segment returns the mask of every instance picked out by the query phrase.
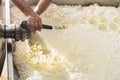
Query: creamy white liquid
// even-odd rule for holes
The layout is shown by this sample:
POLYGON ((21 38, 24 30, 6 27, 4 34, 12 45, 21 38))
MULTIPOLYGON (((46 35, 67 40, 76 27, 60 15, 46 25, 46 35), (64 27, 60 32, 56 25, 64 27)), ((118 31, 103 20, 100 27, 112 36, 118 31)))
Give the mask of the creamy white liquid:
MULTIPOLYGON (((120 68, 119 70, 120 65, 119 60, 120 62, 120 35, 119 33, 120 29, 119 24, 120 26, 119 20, 120 22, 120 13, 119 15, 120 10, 119 8, 111 7, 107 7, 103 6, 101 7, 97 5, 92 5, 88 7, 74 6, 59 6, 52 4, 48 9, 42 16, 42 22, 48 24, 53 25, 55 29, 53 30, 43 30, 39 33, 34 34, 31 39, 34 43, 32 45, 28 44, 28 41, 22 43, 18 41, 16 48, 16 53, 14 53, 14 60, 19 72, 20 76, 20 80, 119 80, 120 78, 120 68), (30 55, 30 50, 32 50, 32 52, 30 55), (44 51, 48 51, 44 53, 44 51)), ((13 18, 13 20, 17 19, 19 20, 25 17, 22 17, 24 16, 18 18, 18 16, 13 18)), ((14 16, 19 13, 15 13, 11 15, 14 16)), ((12 11, 17 12, 17 10, 15 11, 14 7, 12 11)), ((19 15, 21 15, 20 12, 19 15)))

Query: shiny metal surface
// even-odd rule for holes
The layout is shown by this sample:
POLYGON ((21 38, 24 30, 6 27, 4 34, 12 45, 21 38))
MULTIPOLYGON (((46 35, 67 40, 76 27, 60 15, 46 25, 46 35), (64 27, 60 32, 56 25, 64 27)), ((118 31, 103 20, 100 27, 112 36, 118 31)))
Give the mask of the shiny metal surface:
MULTIPOLYGON (((6 41, 5 40, 0 38, 0 76, 4 76, 5 78, 5 80, 7 80, 7 63, 6 52, 6 48, 5 50, 6 46, 6 41)), ((4 3, 3 2, 5 1, 1 0, 0 1, 0 22, 4 22, 5 21, 4 12, 4 3)))
POLYGON ((13 57, 13 49, 14 49, 13 45, 14 47, 13 42, 11 39, 8 39, 7 42, 7 59, 8 57, 7 61, 8 59, 7 63, 8 67, 7 66, 8 70, 8 80, 15 80, 14 68, 13 57))
POLYGON ((0 57, 1 55, 0 60, 0 74, 1 76, 2 72, 5 60, 6 54, 5 52, 6 44, 7 43, 3 42, 0 50, 0 57))
POLYGON ((22 27, 22 23, 17 22, 17 23, 9 25, 8 26, 3 24, 4 23, 0 23, 0 38, 10 38, 15 40, 16 41, 22 40, 23 42, 26 38, 27 40, 30 36, 30 32, 29 29, 25 26, 23 25, 22 27))
MULTIPOLYGON (((8 78, 6 79, 10 80, 14 80, 14 72, 13 59, 13 49, 12 44, 13 46, 12 41, 11 39, 8 39, 6 40, 7 44, 7 49, 6 53, 7 57, 7 68, 8 74, 7 72, 8 78)), ((11 24, 10 15, 10 0, 5 0, 5 19, 6 25, 11 25, 9 24, 11 24)), ((8 27, 8 32, 10 30, 9 26, 8 27)), ((4 27, 6 31, 6 27, 4 25, 4 27)), ((3 32, 6 33, 6 32, 7 31, 3 32)), ((5 34, 4 36, 6 36, 5 34)))

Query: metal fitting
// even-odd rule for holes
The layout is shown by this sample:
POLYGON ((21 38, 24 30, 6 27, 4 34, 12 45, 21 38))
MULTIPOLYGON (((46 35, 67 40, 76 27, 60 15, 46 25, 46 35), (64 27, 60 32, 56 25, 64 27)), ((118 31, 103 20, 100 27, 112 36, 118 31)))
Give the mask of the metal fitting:
POLYGON ((27 27, 27 25, 22 22, 17 22, 14 24, 8 25, 4 25, 1 21, 0 23, 0 38, 11 38, 16 40, 14 41, 20 41, 18 40, 24 41, 25 39, 29 39, 30 35, 30 31, 27 27))
MULTIPOLYGON (((24 41, 25 39, 29 39, 30 37, 31 32, 28 27, 27 25, 27 21, 17 22, 14 24, 8 25, 4 25, 0 20, 0 38, 11 38, 16 40, 14 41, 20 41, 18 40, 24 41)), ((54 28, 52 26, 43 24, 42 27, 42 28, 47 29, 53 30, 52 29, 54 28)))

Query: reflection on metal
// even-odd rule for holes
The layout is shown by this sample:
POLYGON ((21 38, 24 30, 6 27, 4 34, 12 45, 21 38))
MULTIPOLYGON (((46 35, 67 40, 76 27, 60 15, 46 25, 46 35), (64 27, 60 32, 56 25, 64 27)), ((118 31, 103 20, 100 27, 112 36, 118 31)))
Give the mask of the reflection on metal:
POLYGON ((6 43, 4 41, 1 46, 0 55, 0 74, 1 76, 4 65, 6 54, 6 49, 5 51, 6 45, 6 43))
POLYGON ((24 25, 24 23, 23 25, 24 21, 22 22, 17 22, 17 23, 9 25, 6 25, 2 23, 0 23, 0 38, 10 38, 15 40, 16 41, 20 41, 18 40, 24 41, 25 39, 29 39, 30 37, 30 31, 26 25, 28 24, 24 25))
POLYGON ((14 72, 13 59, 13 44, 11 39, 8 39, 7 44, 7 52, 8 62, 7 60, 8 64, 8 80, 14 80, 14 72))
POLYGON ((5 20, 6 24, 6 25, 10 25, 11 20, 10 19, 10 1, 9 0, 5 0, 5 18, 6 22, 5 20))
POLYGON ((7 52, 6 54, 7 49, 6 51, 7 46, 7 42, 5 40, 4 42, 3 45, 4 43, 2 54, 1 62, 0 63, 1 63, 1 67, 4 67, 2 69, 1 76, 4 77, 4 80, 9 80, 7 79, 8 77, 7 73, 8 75, 7 68, 7 52))
MULTIPOLYGON (((8 77, 7 73, 8 75, 7 68, 7 56, 6 51, 7 43, 4 39, 0 39, 0 45, 1 51, 0 49, 1 54, 0 52, 1 55, 1 59, 0 57, 1 63, 0 61, 1 65, 1 68, 2 66, 1 71, 2 71, 0 76, 4 77, 4 80, 9 80, 7 79, 8 77), (5 45, 4 50, 5 52, 2 51, 2 42, 4 41, 3 45, 4 43, 5 45)), ((4 12, 5 7, 4 2, 3 0, 0 0, 0 21, 4 22, 5 21, 4 12)))
MULTIPOLYGON (((11 39, 7 39, 7 61, 8 59, 7 63, 8 67, 7 66, 8 70, 8 80, 14 80, 14 72, 13 59, 13 53, 12 40, 11 39)), ((10 1, 9 0, 5 0, 5 15, 6 25, 10 25, 10 21, 11 23, 10 18, 10 1)))

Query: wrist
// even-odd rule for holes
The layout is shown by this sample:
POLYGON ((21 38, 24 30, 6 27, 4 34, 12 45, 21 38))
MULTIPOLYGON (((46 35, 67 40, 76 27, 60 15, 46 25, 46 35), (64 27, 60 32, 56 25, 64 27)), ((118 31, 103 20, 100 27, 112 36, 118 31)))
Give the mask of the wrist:
POLYGON ((25 15, 28 16, 35 16, 37 14, 35 12, 31 11, 30 12, 26 12, 25 15))
POLYGON ((38 15, 40 15, 42 13, 40 12, 38 7, 37 6, 34 10, 34 12, 38 15))

